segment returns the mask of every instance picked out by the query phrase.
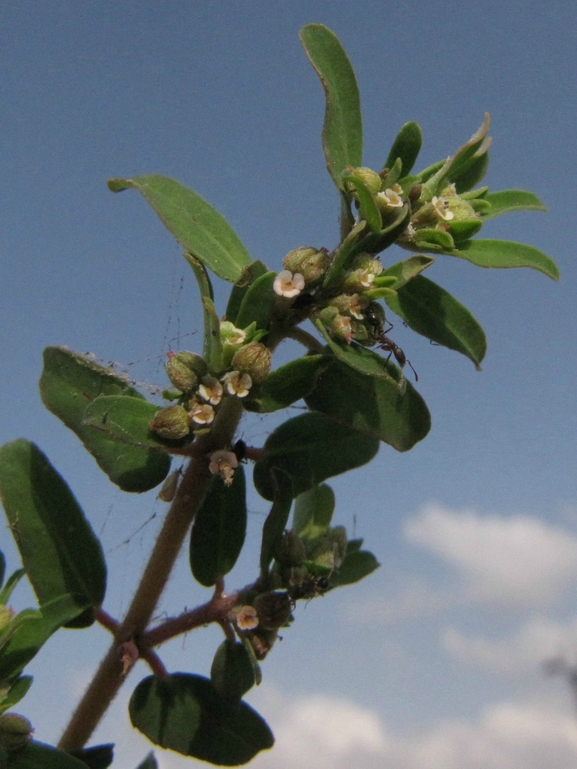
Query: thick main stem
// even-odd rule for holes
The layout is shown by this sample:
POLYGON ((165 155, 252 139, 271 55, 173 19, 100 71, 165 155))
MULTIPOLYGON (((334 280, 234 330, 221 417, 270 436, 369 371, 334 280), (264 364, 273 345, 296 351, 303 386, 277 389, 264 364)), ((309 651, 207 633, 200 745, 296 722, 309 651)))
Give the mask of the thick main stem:
POLYGON ((231 442, 242 413, 242 406, 238 398, 226 398, 222 404, 211 432, 197 441, 191 448, 191 458, 168 513, 125 618, 115 634, 112 644, 78 706, 61 738, 58 748, 68 751, 82 748, 87 742, 124 681, 122 664, 119 648, 122 644, 144 633, 166 584, 192 521, 204 498, 211 477, 208 471, 207 455, 231 442))

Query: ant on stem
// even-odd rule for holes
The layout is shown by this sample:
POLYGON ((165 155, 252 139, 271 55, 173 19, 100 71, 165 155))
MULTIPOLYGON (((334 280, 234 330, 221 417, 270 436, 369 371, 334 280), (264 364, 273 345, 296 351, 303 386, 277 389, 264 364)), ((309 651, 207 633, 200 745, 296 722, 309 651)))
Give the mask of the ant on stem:
POLYGON ((387 335, 393 328, 393 324, 389 323, 389 327, 385 329, 386 320, 379 304, 377 307, 371 307, 364 312, 366 320, 372 327, 375 332, 375 343, 379 349, 389 353, 388 360, 393 356, 402 370, 407 363, 415 375, 415 381, 418 381, 418 375, 411 363, 407 358, 403 350, 387 335))

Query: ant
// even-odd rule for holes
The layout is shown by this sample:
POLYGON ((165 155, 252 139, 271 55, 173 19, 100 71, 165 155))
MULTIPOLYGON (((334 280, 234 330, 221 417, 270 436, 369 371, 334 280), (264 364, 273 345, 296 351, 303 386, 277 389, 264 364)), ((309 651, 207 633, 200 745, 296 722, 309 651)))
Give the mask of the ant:
POLYGON ((372 302, 364 312, 365 319, 372 328, 375 333, 375 339, 374 344, 384 351, 389 353, 388 360, 393 356, 402 370, 407 363, 415 375, 415 381, 418 381, 418 375, 411 363, 406 357, 404 352, 391 338, 386 335, 393 329, 394 325, 389 323, 389 327, 385 328, 386 321, 384 313, 379 304, 372 302))

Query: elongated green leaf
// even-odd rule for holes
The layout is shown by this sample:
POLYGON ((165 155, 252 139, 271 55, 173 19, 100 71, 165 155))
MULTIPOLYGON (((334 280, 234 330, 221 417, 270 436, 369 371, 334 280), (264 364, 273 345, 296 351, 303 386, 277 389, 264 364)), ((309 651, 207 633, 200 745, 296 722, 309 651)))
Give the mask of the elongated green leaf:
POLYGON ((350 231, 344 240, 340 244, 335 253, 331 264, 325 275, 323 285, 327 288, 339 283, 342 279, 345 270, 348 266, 353 257, 361 235, 366 228, 367 224, 365 220, 360 220, 350 231))
POLYGON ((276 546, 282 536, 287 524, 293 497, 293 485, 291 477, 285 470, 272 466, 269 471, 269 476, 273 497, 273 504, 263 526, 263 532, 260 559, 261 576, 265 579, 270 564, 272 560, 276 546))
POLYGON ((109 179, 108 186, 114 193, 130 188, 140 191, 166 227, 185 250, 194 256, 220 277, 234 283, 240 278, 243 268, 251 262, 250 256, 237 235, 221 214, 196 193, 187 187, 170 178, 158 175, 143 175, 128 179, 109 179))
POLYGON ((547 208, 536 195, 530 192, 521 190, 504 190, 486 194, 483 199, 491 205, 490 209, 482 213, 483 219, 487 220, 505 213, 522 210, 532 210, 547 211, 547 208))
POLYGON ((388 363, 379 355, 355 343, 348 344, 344 342, 338 342, 330 336, 320 321, 318 319, 315 323, 337 360, 365 375, 385 380, 390 383, 402 394, 406 389, 406 382, 404 377, 392 363, 388 363))
POLYGON ((87 765, 80 760, 52 746, 34 741, 30 741, 23 749, 11 753, 8 760, 7 769, 87 769, 87 765))
POLYGON ((247 518, 246 499, 246 487, 243 467, 241 465, 235 470, 231 485, 226 485, 219 476, 214 476, 202 505, 195 517, 190 539, 190 563, 193 576, 202 585, 208 587, 213 585, 233 568, 240 553, 245 540, 247 518))
POLYGON ((296 497, 293 518, 293 531, 304 539, 314 539, 325 533, 330 525, 335 506, 335 496, 331 487, 324 483, 316 486, 304 492, 296 497))
POLYGON ((292 361, 271 372, 262 385, 256 398, 245 402, 247 410, 263 413, 269 413, 289 406, 302 398, 313 390, 320 375, 331 362, 323 355, 310 355, 292 361))
POLYGON ((374 280, 373 285, 380 286, 380 279, 392 276, 396 278, 396 282, 389 287, 395 290, 399 289, 434 263, 434 258, 429 256, 421 255, 416 255, 403 261, 394 264, 387 268, 374 280))
POLYGON ((211 667, 211 681, 214 687, 228 704, 235 705, 241 700, 242 696, 254 686, 256 681, 254 668, 250 653, 243 644, 226 639, 218 648, 211 667))
POLYGON ((258 329, 268 329, 270 322, 272 313, 276 304, 277 296, 274 291, 273 284, 277 274, 273 272, 267 272, 259 277, 250 285, 243 298, 236 320, 235 325, 239 328, 244 329, 255 321, 258 329))
POLYGON ((40 382, 40 392, 44 405, 75 433, 113 483, 117 484, 122 490, 132 492, 144 492, 153 488, 163 481, 170 469, 170 458, 164 451, 119 444, 117 440, 93 428, 82 424, 85 408, 99 395, 124 395, 144 400, 140 393, 114 374, 110 370, 64 348, 48 347, 44 352, 44 367, 40 382))
POLYGON ((228 706, 208 679, 195 675, 176 673, 165 678, 147 677, 138 684, 130 700, 129 711, 133 726, 144 734, 155 744, 170 750, 218 765, 235 766, 247 763, 260 751, 272 747, 274 738, 269 728, 260 715, 242 701, 235 707, 228 706))
MULTIPOLYGON (((0 494, 11 529, 17 543, 27 575, 41 604, 46 603, 63 595, 75 596, 81 608, 88 605, 98 608, 104 597, 106 585, 106 569, 102 548, 70 489, 45 456, 35 445, 24 440, 18 440, 0 447, 0 494)), ((77 620, 77 626, 89 625, 93 620, 92 612, 77 620)))
POLYGON ((331 588, 352 584, 359 581, 377 569, 380 565, 374 555, 367 551, 356 550, 347 554, 339 569, 332 574, 330 578, 330 584, 331 588))
POLYGON ((518 268, 525 267, 537 270, 555 280, 559 279, 559 271, 554 261, 538 249, 524 244, 509 241, 477 239, 459 244, 459 248, 451 252, 451 254, 465 259, 480 267, 487 268, 518 268))
POLYGON ((336 361, 320 378, 316 389, 304 400, 310 408, 328 415, 339 424, 389 444, 398 451, 407 451, 426 436, 431 426, 430 415, 425 403, 411 383, 405 380, 402 394, 395 377, 399 380, 402 375, 394 365, 370 350, 356 345, 348 360, 350 364, 354 355, 357 359, 357 363, 380 371, 379 377, 362 373, 347 364, 336 361))
POLYGON ((99 430, 113 438, 118 442, 133 446, 157 448, 166 446, 167 442, 163 440, 149 427, 160 407, 147 401, 121 395, 99 396, 90 403, 85 410, 81 424, 92 427, 99 430))
POLYGON ((271 469, 277 467, 288 473, 293 481, 293 492, 295 496, 320 483, 327 478, 361 466, 371 460, 377 452, 379 447, 378 440, 336 423, 328 417, 319 413, 311 413, 301 415, 287 421, 274 430, 265 442, 265 457, 256 462, 254 470, 254 483, 259 494, 266 499, 273 500, 276 494, 271 476, 271 469))
POLYGON ((0 586, 2 586, 4 582, 5 573, 6 567, 6 563, 4 554, 0 551, 0 586))
POLYGON ((487 346, 485 334, 482 328, 469 311, 457 300, 441 287, 423 276, 418 276, 399 290, 396 296, 386 298, 386 304, 414 330, 436 343, 457 351, 469 358, 478 369, 485 355, 487 346))
POLYGON ((211 370, 217 372, 222 370, 222 343, 220 333, 220 321, 213 301, 208 297, 202 297, 202 301, 204 318, 204 335, 203 356, 211 370))
POLYGON ((411 121, 404 124, 400 130, 393 144, 384 166, 386 168, 392 168, 396 160, 400 158, 402 165, 401 173, 404 178, 410 173, 419 154, 422 142, 422 132, 420 127, 415 121, 411 121))
POLYGON ((335 34, 325 26, 320 24, 309 24, 301 29, 300 38, 308 58, 320 79, 326 96, 326 106, 322 136, 323 147, 328 171, 337 187, 343 191, 341 172, 349 166, 360 166, 362 161, 362 124, 359 92, 354 72, 345 51, 335 34))
POLYGON ((21 673, 24 668, 37 653, 54 632, 65 624, 69 624, 79 613, 79 602, 69 595, 65 595, 42 606, 40 610, 26 610, 19 613, 15 619, 18 623, 18 627, 10 639, 3 647, 0 654, 0 680, 11 680, 21 673))
POLYGON ((244 297, 249 288, 256 279, 269 271, 261 261, 257 260, 250 263, 248 266, 244 267, 240 277, 232 288, 227 305, 226 312, 226 319, 236 325, 236 319, 244 297))
POLYGON ((20 676, 11 686, 8 693, 4 697, 0 703, 0 713, 4 713, 14 707, 17 703, 23 699, 33 682, 33 678, 30 676, 20 676))
MULTIPOLYGON (((20 569, 16 571, 9 577, 0 593, 0 605, 6 605, 10 597, 13 590, 25 573, 25 569, 20 569)), ((1 468, 0 470, 0 478, 1 476, 1 468)), ((0 497, 1 495, 1 488, 0 490, 0 497)))

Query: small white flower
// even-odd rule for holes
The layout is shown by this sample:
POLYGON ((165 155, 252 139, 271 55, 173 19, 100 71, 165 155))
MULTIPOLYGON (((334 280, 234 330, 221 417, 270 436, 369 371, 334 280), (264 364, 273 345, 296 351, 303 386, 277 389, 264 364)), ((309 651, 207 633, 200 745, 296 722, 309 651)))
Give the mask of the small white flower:
POLYGON ((215 475, 220 475, 226 485, 231 485, 234 473, 234 469, 238 467, 238 458, 234 452, 225 450, 219 450, 214 452, 210 456, 209 471, 215 475))
POLYGON ((251 630, 257 627, 259 623, 257 612, 254 606, 245 605, 234 610, 233 609, 234 620, 238 628, 242 630, 251 630))
POLYGON ((204 400, 213 405, 218 405, 222 399, 223 391, 222 385, 216 377, 206 376, 202 379, 202 383, 199 387, 199 393, 204 400))
POLYGON ((220 332, 222 341, 232 346, 236 346, 244 343, 246 338, 246 332, 243 330, 238 328, 232 323, 228 321, 222 321, 220 325, 220 332))
POLYGON ((442 219, 446 221, 450 221, 454 218, 454 214, 449 208, 449 201, 444 198, 435 196, 431 201, 436 214, 442 219))
POLYGON ((305 285, 304 277, 299 273, 294 273, 294 274, 287 270, 283 270, 276 275, 273 286, 274 290, 277 295, 289 298, 295 297, 304 289, 305 285))
POLYGON ((245 397, 248 393, 252 385, 252 380, 249 374, 236 371, 230 371, 222 379, 227 391, 231 395, 235 395, 238 397, 245 397))
POLYGON ((196 404, 189 413, 190 418, 197 424, 210 424, 213 422, 215 415, 213 407, 208 404, 196 404))
POLYGON ((377 194, 377 198, 384 203, 387 208, 394 208, 403 206, 403 201, 399 193, 402 189, 397 186, 399 185, 394 185, 394 187, 399 189, 388 188, 384 191, 377 194))

